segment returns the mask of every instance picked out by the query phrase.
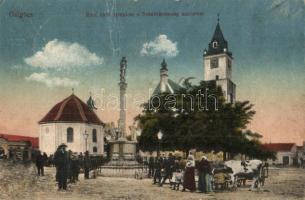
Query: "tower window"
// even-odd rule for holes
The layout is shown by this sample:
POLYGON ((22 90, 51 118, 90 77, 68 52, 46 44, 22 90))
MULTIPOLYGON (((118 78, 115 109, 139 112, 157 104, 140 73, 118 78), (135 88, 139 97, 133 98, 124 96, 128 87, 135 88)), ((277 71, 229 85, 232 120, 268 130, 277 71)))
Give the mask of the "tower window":
POLYGON ((217 48, 218 44, 217 41, 214 41, 212 44, 213 48, 217 48))
POLYGON ((211 68, 217 68, 218 66, 218 58, 212 58, 211 61, 211 68))
POLYGON ((68 143, 72 143, 73 141, 73 128, 69 127, 67 130, 67 141, 68 143))
POLYGON ((97 153, 97 147, 93 147, 93 152, 96 153, 97 153))
POLYGON ((219 80, 219 75, 216 75, 216 80, 219 80))
POLYGON ((92 142, 95 142, 96 144, 97 140, 97 134, 96 129, 93 129, 92 134, 92 142))

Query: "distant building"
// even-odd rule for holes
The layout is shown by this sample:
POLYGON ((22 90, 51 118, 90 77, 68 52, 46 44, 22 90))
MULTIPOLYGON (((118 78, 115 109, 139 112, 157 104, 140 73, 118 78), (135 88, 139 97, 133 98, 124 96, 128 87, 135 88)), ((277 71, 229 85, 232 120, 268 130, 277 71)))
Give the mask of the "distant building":
POLYGON ((203 54, 204 70, 204 81, 208 82, 211 81, 215 81, 217 86, 219 86, 222 88, 224 97, 228 103, 234 103, 236 98, 236 86, 232 80, 232 67, 233 57, 231 53, 228 48, 228 43, 225 39, 221 30, 219 22, 218 22, 215 29, 214 34, 208 46, 207 50, 205 49, 203 54))
POLYGON ((268 144, 264 144, 263 147, 268 150, 274 151, 276 154, 276 160, 273 161, 269 160, 269 164, 281 165, 286 166, 297 165, 298 163, 298 158, 297 145, 294 143, 270 143, 268 144))
POLYGON ((4 134, 0 133, 0 157, 1 159, 5 157, 10 159, 19 160, 27 160, 31 159, 31 154, 32 150, 34 150, 38 149, 38 137, 30 137, 26 136, 14 135, 4 134))
POLYGON ((72 95, 63 100, 55 105, 39 122, 39 146, 41 151, 45 152, 49 155, 54 153, 60 144, 64 143, 69 147, 67 148, 75 152, 84 152, 88 150, 90 154, 102 155, 104 152, 104 124, 95 113, 93 110, 92 103, 89 97, 90 106, 86 104, 76 96, 73 93, 72 95))

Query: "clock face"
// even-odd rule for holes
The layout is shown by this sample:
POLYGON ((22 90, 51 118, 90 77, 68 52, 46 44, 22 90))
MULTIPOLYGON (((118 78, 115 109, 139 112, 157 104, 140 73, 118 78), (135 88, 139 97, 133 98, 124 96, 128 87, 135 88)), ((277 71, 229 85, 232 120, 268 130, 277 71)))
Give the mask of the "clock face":
POLYGON ((218 66, 218 58, 212 58, 211 61, 211 68, 217 68, 218 66))

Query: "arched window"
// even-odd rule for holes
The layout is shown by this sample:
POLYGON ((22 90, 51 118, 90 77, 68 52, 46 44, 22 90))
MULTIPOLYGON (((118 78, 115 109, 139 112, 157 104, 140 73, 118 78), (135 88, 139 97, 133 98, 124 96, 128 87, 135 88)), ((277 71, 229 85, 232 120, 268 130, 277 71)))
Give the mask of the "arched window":
POLYGON ((217 48, 218 44, 217 41, 214 41, 213 44, 212 42, 213 48, 217 48))
POLYGON ((73 128, 69 127, 67 130, 67 141, 68 143, 72 143, 73 141, 73 128))
POLYGON ((92 134, 92 142, 95 142, 96 144, 97 140, 97 133, 96 129, 93 129, 92 134))
POLYGON ((93 147, 93 152, 96 153, 97 153, 97 147, 93 147))

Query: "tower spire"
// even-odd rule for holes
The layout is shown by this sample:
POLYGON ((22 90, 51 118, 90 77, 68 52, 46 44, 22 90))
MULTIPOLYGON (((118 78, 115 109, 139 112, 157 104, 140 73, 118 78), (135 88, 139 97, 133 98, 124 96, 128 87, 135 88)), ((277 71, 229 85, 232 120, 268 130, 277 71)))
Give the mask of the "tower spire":
POLYGON ((164 58, 161 64, 161 70, 167 70, 167 64, 164 58))
POLYGON ((218 12, 217 17, 217 21, 219 24, 220 20, 220 14, 218 12))

